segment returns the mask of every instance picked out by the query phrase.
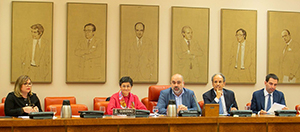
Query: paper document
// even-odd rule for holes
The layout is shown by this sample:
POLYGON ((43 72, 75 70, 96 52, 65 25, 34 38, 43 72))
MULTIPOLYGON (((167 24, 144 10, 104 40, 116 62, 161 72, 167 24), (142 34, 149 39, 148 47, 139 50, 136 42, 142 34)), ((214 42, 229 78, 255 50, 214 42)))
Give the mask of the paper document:
POLYGON ((80 118, 80 115, 72 115, 72 117, 80 118))
POLYGON ((27 119, 29 119, 29 116, 18 116, 18 118, 27 119))
MULTIPOLYGON (((150 113, 149 116, 155 116, 155 114, 154 113, 150 113)), ((163 114, 158 114, 157 112, 157 116, 163 116, 163 114)))
POLYGON ((274 111, 278 110, 282 110, 282 108, 286 107, 286 106, 275 102, 267 112, 270 113, 274 113, 274 111))

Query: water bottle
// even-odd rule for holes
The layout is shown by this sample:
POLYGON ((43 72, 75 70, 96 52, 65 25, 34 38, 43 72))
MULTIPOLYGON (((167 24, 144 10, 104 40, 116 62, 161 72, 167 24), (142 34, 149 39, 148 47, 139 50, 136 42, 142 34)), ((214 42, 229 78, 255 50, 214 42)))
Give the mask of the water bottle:
POLYGON ((170 117, 176 117, 177 115, 177 111, 176 104, 175 100, 169 100, 169 101, 167 109, 167 116, 170 117))
POLYGON ((72 112, 70 104, 70 101, 68 100, 63 100, 63 104, 61 108, 61 118, 71 118, 72 116, 72 112))

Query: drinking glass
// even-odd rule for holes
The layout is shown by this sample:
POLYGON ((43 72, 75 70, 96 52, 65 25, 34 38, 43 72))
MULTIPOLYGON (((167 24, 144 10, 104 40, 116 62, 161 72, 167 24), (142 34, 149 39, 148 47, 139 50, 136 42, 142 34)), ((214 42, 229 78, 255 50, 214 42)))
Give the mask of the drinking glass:
POLYGON ((50 111, 53 112, 54 115, 52 116, 55 116, 57 112, 57 108, 55 107, 50 107, 50 111))
POLYGON ((250 106, 245 106, 245 110, 250 110, 250 106))
POLYGON ((297 111, 299 117, 300 115, 300 106, 298 106, 297 109, 298 113, 297 111))
POLYGON ((105 114, 105 110, 106 112, 105 106, 100 106, 99 109, 99 111, 103 111, 105 114))
POLYGON ((153 106, 153 109, 154 117, 158 117, 158 106, 153 106))

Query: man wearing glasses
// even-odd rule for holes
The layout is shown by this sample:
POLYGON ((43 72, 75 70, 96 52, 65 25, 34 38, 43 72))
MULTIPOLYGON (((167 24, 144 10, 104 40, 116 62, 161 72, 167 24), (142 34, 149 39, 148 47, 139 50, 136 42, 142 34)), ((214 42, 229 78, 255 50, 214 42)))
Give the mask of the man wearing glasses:
POLYGON ((222 71, 227 78, 229 80, 233 82, 251 82, 255 81, 255 49, 253 43, 250 43, 246 41, 247 35, 247 31, 242 28, 241 28, 236 31, 235 35, 237 42, 234 42, 234 43, 231 48, 231 51, 228 51, 230 55, 229 54, 228 63, 228 70, 226 70, 222 71))
POLYGON ((197 105, 194 98, 195 96, 194 92, 193 91, 186 88, 184 88, 184 81, 182 75, 178 74, 176 74, 172 76, 171 81, 171 87, 165 90, 161 90, 157 105, 159 110, 158 113, 161 114, 166 114, 169 100, 175 100, 176 102, 177 109, 177 113, 181 110, 197 110, 197 105))
POLYGON ((102 57, 104 57, 103 53, 101 53, 101 49, 105 48, 104 47, 104 46, 101 39, 99 39, 95 38, 96 27, 93 23, 89 23, 84 26, 84 29, 85 39, 79 42, 79 43, 75 50, 75 55, 79 57, 79 62, 77 62, 79 70, 78 77, 78 79, 81 79, 81 81, 88 80, 97 80, 101 78, 102 72, 101 74, 102 69, 101 64, 102 57))

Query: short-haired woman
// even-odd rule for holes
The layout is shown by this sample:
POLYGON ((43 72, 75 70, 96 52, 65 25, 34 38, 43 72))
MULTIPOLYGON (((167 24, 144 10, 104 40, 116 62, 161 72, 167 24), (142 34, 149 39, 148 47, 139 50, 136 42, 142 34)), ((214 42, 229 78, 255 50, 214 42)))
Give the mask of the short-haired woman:
POLYGON ((133 87, 133 82, 131 78, 127 76, 123 77, 122 77, 119 82, 120 89, 119 92, 116 93, 111 96, 110 101, 107 107, 107 113, 110 115, 114 114, 113 113, 113 109, 116 108, 122 109, 131 108, 143 110, 147 110, 147 109, 144 104, 142 104, 137 96, 131 93, 132 85, 133 87))

